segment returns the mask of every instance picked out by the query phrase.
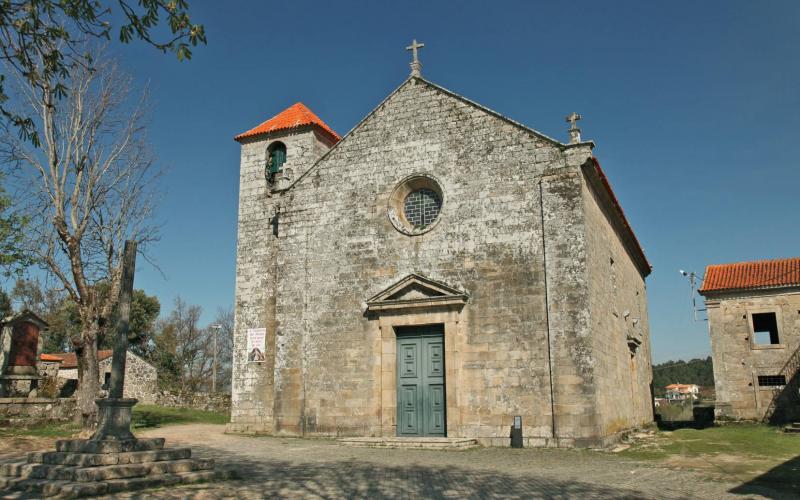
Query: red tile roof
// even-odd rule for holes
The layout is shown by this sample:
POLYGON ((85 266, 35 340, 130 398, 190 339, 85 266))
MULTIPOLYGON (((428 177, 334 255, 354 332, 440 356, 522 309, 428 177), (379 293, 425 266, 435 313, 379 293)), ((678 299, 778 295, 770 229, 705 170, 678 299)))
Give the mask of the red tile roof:
MULTIPOLYGON (((62 362, 60 368, 67 369, 77 368, 77 358, 75 352, 69 352, 65 353, 57 353, 41 354, 42 357, 46 356, 60 359, 62 362)), ((114 351, 110 350, 98 350, 98 361, 102 361, 112 356, 114 351)))
POLYGON ((40 360, 42 361, 51 362, 62 362, 63 360, 61 357, 49 354, 42 353, 40 356, 40 360))
POLYGON ((277 115, 262 123, 256 127, 238 135, 233 139, 240 141, 245 138, 280 130, 285 130, 305 126, 315 126, 336 142, 340 141, 340 136, 327 125, 307 107, 303 103, 298 102, 277 115))
POLYGON ((679 389, 677 390, 686 389, 690 389, 697 386, 695 385, 697 384, 679 384, 675 383, 677 384, 671 384, 666 386, 665 389, 679 389))
POLYGON ((704 280, 700 292, 778 287, 793 286, 800 286, 800 257, 793 258, 715 265, 711 265, 706 268, 704 280))

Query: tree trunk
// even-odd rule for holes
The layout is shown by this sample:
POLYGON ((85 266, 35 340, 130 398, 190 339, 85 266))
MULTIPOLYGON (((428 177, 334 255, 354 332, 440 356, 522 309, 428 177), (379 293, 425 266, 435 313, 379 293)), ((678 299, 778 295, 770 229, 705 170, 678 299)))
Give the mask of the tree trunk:
POLYGON ((77 410, 76 420, 85 429, 93 429, 97 423, 97 407, 95 401, 99 392, 99 368, 97 350, 97 333, 95 328, 91 327, 91 331, 84 331, 81 336, 83 340, 82 344, 76 351, 78 366, 77 410))

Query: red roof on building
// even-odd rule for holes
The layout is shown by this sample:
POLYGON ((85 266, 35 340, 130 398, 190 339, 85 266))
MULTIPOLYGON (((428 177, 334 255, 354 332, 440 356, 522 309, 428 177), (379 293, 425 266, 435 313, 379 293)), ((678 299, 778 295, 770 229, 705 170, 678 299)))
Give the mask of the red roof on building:
MULTIPOLYGON (((77 368, 77 358, 75 352, 68 352, 66 353, 50 353, 41 355, 42 361, 45 356, 61 359, 62 363, 60 368, 67 369, 77 368)), ((112 356, 114 351, 110 350, 98 350, 98 361, 102 361, 112 356)))
POLYGON ((42 353, 40 356, 40 360, 42 361, 49 362, 62 362, 63 360, 61 357, 49 354, 42 353))
POLYGON ((800 286, 800 257, 793 258, 715 265, 711 265, 706 268, 704 280, 700 292, 778 287, 793 286, 800 286))
POLYGON ((688 389, 698 386, 695 384, 679 384, 675 383, 677 384, 671 384, 666 386, 665 389, 679 389, 677 390, 684 389, 688 389))
POLYGON ((277 115, 262 123, 256 127, 237 135, 234 139, 238 141, 242 139, 280 130, 286 130, 304 126, 315 126, 326 134, 336 142, 340 141, 340 136, 334 131, 307 107, 303 104, 298 102, 277 115))

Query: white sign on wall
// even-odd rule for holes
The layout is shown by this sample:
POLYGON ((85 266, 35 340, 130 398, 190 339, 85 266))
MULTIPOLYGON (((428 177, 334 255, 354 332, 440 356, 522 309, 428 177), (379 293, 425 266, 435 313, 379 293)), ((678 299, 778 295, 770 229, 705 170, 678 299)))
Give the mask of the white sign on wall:
POLYGON ((247 330, 247 342, 248 362, 265 362, 266 340, 266 328, 253 328, 247 330))

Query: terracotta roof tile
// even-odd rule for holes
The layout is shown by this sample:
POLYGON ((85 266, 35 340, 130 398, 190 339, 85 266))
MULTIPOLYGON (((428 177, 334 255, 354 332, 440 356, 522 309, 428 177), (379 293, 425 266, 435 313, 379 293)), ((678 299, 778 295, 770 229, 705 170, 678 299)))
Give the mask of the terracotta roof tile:
POLYGON ((303 103, 298 102, 277 115, 262 123, 256 127, 237 135, 234 139, 238 141, 242 139, 280 130, 285 130, 305 126, 314 126, 320 129, 333 140, 339 142, 340 136, 327 125, 307 107, 303 103))
MULTIPOLYGON (((63 361, 59 368, 68 369, 77 368, 77 358, 75 352, 69 352, 65 353, 54 353, 42 354, 41 357, 47 356, 61 359, 63 361)), ((102 361, 112 356, 114 351, 110 350, 98 350, 98 361, 102 361)))
POLYGON ((766 288, 792 286, 800 286, 800 257, 793 258, 715 265, 711 265, 706 268, 704 280, 700 292, 746 289, 766 288))
POLYGON ((42 353, 40 356, 40 360, 42 361, 49 362, 62 362, 63 360, 61 357, 49 354, 42 353))

